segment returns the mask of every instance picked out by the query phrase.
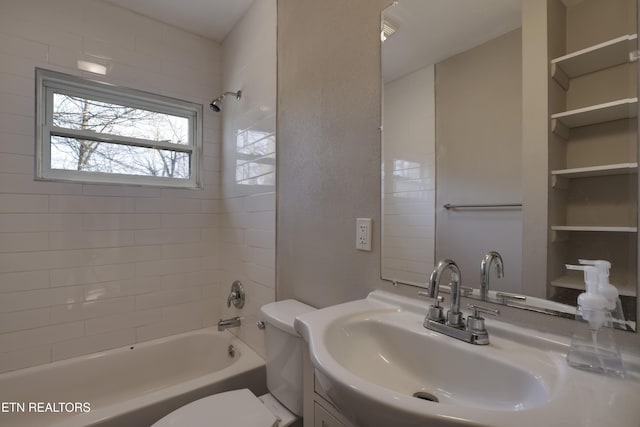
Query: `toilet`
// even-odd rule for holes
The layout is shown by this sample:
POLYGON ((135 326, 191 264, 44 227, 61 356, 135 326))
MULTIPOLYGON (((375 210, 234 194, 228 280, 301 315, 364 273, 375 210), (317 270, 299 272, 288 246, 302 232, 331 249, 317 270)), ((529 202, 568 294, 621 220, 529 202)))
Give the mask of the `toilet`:
POLYGON ((151 427, 194 427, 217 426, 250 427, 290 427, 301 425, 302 405, 302 363, 304 342, 293 327, 295 317, 315 309, 298 301, 292 300, 285 300, 267 304, 260 308, 265 325, 265 339, 267 386, 270 393, 257 397, 248 388, 215 394, 190 403, 170 413, 155 423, 151 427))

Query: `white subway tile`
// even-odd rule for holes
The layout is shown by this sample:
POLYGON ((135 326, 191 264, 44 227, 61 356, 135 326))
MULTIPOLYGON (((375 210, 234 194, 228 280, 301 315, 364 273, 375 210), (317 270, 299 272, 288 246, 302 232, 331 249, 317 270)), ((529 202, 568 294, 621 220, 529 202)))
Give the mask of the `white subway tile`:
POLYGON ((135 50, 141 52, 158 57, 162 57, 164 53, 162 34, 162 30, 163 24, 152 19, 141 19, 135 29, 135 50))
POLYGON ((85 2, 84 21, 77 23, 82 33, 86 36, 102 40, 121 46, 125 47, 134 45, 135 37, 135 24, 138 19, 137 15, 124 9, 105 2, 93 1, 85 2))
POLYGON ((81 184, 71 183, 66 183, 47 181, 35 181, 32 175, 24 174, 10 174, 0 173, 0 193, 33 194, 51 195, 52 194, 80 194, 81 190, 81 184))
POLYGON ((83 194, 89 196, 136 197, 160 197, 162 193, 162 189, 153 187, 133 186, 114 185, 94 184, 83 184, 83 194))
POLYGON ((167 259, 144 262, 140 262, 136 264, 136 275, 139 277, 154 276, 158 276, 170 274, 190 272, 195 270, 199 270, 202 266, 202 260, 199 256, 195 258, 190 258, 166 260, 167 259))
POLYGON ((207 230, 203 230, 203 241, 205 238, 212 238, 221 243, 245 244, 246 234, 247 230, 239 228, 219 228, 217 229, 207 230))
POLYGON ((209 271, 204 270, 198 271, 167 275, 160 277, 160 282, 162 290, 181 289, 193 286, 208 286, 217 282, 214 271, 209 271))
POLYGON ((200 287, 191 287, 191 288, 171 290, 150 293, 136 296, 136 310, 144 310, 154 308, 164 307, 177 304, 195 301, 200 299, 202 295, 202 291, 200 287))
POLYGON ((214 253, 213 245, 205 245, 201 242, 193 242, 195 243, 171 244, 166 244, 162 245, 162 255, 163 259, 192 258, 203 256, 214 253))
POLYGON ((161 309, 162 313, 162 321, 167 322, 177 321, 191 319, 202 319, 205 311, 205 307, 212 305, 212 303, 217 303, 217 300, 206 300, 200 299, 199 301, 183 304, 177 304, 165 307, 161 309))
POLYGON ((49 45, 53 45, 69 47, 80 49, 82 46, 82 36, 65 31, 61 31, 53 25, 54 21, 49 16, 44 26, 42 20, 34 19, 33 13, 30 14, 4 23, 1 30, 14 34, 19 34, 26 39, 38 43, 49 45))
POLYGON ((24 368, 43 364, 51 362, 51 348, 48 344, 44 346, 30 347, 14 351, 4 352, 0 352, 0 373, 12 371, 24 368))
POLYGON ((10 233, 0 233, 0 252, 16 252, 37 251, 46 250, 48 246, 48 233, 44 232, 37 232, 33 233, 25 232, 14 232, 10 233))
POLYGON ((87 336, 92 335, 101 334, 106 332, 137 327, 161 322, 161 309, 151 310, 137 311, 110 316, 103 317, 87 320, 85 323, 85 331, 87 336))
POLYGON ((275 193, 266 193, 264 194, 259 194, 248 196, 245 201, 246 211, 250 212, 267 211, 275 211, 275 193))
POLYGON ((243 323, 240 328, 233 328, 229 330, 245 343, 250 346, 253 350, 264 358, 266 357, 266 354, 264 340, 264 333, 254 326, 255 324, 262 319, 259 315, 255 314, 245 315, 242 321, 243 323))
POLYGON ((247 215, 247 228, 266 230, 275 230, 275 211, 266 211, 262 212, 249 212, 247 215))
POLYGON ((120 264, 130 262, 141 262, 161 258, 160 248, 152 246, 132 246, 130 247, 75 250, 65 250, 41 252, 9 253, 0 254, 0 272, 15 272, 32 270, 34 265, 41 269, 65 268, 80 267, 90 265, 97 265, 120 264))
POLYGON ((8 313, 0 313, 0 334, 3 333, 12 332, 26 329, 30 329, 45 326, 51 323, 50 309, 46 308, 45 309, 27 310, 8 313))
POLYGON ((49 272, 46 270, 38 270, 34 271, 27 271, 15 273, 0 273, 0 292, 11 292, 24 291, 36 289, 43 289, 49 287, 49 272))
POLYGON ((98 335, 86 336, 61 342, 54 343, 52 346, 52 360, 54 361, 66 359, 78 356, 130 345, 135 343, 135 329, 125 330, 110 332, 98 335))
POLYGON ((34 42, 23 37, 3 32, 0 38, 0 52, 34 60, 46 62, 47 58, 47 45, 43 43, 34 42))
POLYGON ((52 214, 47 214, 47 224, 49 231, 73 231, 79 229, 83 218, 82 214, 52 214))
POLYGON ((152 245, 178 243, 198 242, 201 240, 199 228, 165 228, 161 229, 139 230, 134 231, 136 244, 143 245, 152 245))
POLYGON ((216 225, 216 221, 215 216, 209 214, 199 213, 180 213, 176 214, 162 214, 162 228, 208 228, 216 225))
POLYGON ((201 210, 200 200, 187 198, 177 200, 174 198, 170 199, 160 198, 140 198, 135 200, 135 211, 142 213, 174 213, 178 214, 187 213, 199 213, 201 210))
POLYGON ((83 17, 83 0, 57 0, 54 2, 46 1, 3 0, 3 6, 6 5, 2 18, 2 22, 8 21, 21 20, 39 24, 43 27, 59 28, 71 30, 78 27, 77 23, 82 21, 83 17))
POLYGON ((264 267, 268 267, 273 268, 275 265, 275 258, 276 254, 274 249, 270 249, 250 247, 244 247, 244 260, 258 265, 264 267))
POLYGON ((201 328, 203 323, 201 318, 189 318, 191 319, 186 319, 171 321, 156 323, 136 328, 136 342, 142 342, 147 341, 162 337, 176 334, 192 330, 201 328))
POLYGON ((81 47, 49 46, 49 56, 48 60, 49 64, 48 69, 51 65, 61 67, 63 72, 70 74, 79 76, 83 73, 79 66, 79 61, 84 61, 97 64, 104 66, 108 70, 112 68, 112 62, 107 59, 84 54, 81 47))
MULTIPOLYGON (((33 136, 29 135, 10 134, 0 129, 0 151, 6 153, 30 155, 34 153, 34 140, 33 136)), ((21 104, 28 104, 29 108, 34 109, 33 100, 34 99, 18 95, 13 95, 0 92, 0 98, 4 100, 0 102, 10 103, 12 98, 26 100, 19 103, 21 104)), ((2 76, 0 73, 0 87, 2 84, 2 76)), ((19 105, 17 108, 22 109, 23 105, 19 105)), ((0 187, 0 191, 5 192, 1 189, 6 187, 0 187)), ((7 109, 13 107, 8 105, 7 109)))
POLYGON ((48 221, 48 214, 15 214, 5 213, 0 215, 0 232, 4 233, 8 232, 15 233, 25 233, 43 231, 47 231, 49 228, 48 221))
POLYGON ((65 269, 55 269, 50 271, 50 281, 52 287, 63 286, 67 286, 105 282, 110 282, 127 279, 132 279, 135 275, 135 263, 129 263, 127 264, 118 264, 99 266, 84 267, 65 269))
POLYGON ((275 289, 275 267, 267 267, 261 266, 257 264, 251 263, 244 263, 244 270, 250 279, 269 287, 275 289))
POLYGON ((118 298, 94 301, 82 302, 57 306, 51 308, 51 323, 60 323, 69 322, 119 314, 130 312, 134 311, 134 297, 129 297, 118 298))
MULTIPOLYGON (((8 0, 11 4, 0 17, 0 238, 0 372, 52 361, 75 356, 215 324, 221 312, 230 282, 219 277, 241 277, 259 290, 254 302, 267 300, 271 288, 250 281, 248 277, 268 275, 268 271, 251 270, 270 262, 274 227, 261 230, 268 218, 247 215, 273 210, 273 195, 240 196, 255 193, 256 189, 226 190, 236 198, 221 200, 223 159, 233 173, 235 158, 222 158, 220 115, 205 114, 203 123, 205 142, 204 188, 198 191, 143 187, 46 182, 33 180, 34 65, 93 79, 97 76, 77 69, 79 58, 108 66, 108 74, 98 80, 205 104, 222 89, 221 45, 104 2, 81 0, 32 1, 8 0), (246 243, 263 251, 242 247, 246 243), (48 322, 75 322, 52 325, 48 322)), ((263 30, 250 30, 249 38, 260 38, 263 30)), ((254 92, 264 99, 265 88, 254 88, 254 92)), ((249 46, 249 52, 261 51, 249 46)), ((248 74, 240 77, 259 78, 248 74)))
POLYGON ((85 300, 90 301, 119 297, 143 294, 157 291, 160 287, 160 282, 158 278, 153 277, 147 278, 139 278, 100 283, 88 285, 84 287, 84 296, 85 300))
POLYGON ((0 299, 0 313, 4 313, 37 308, 48 307, 61 304, 69 304, 83 301, 83 295, 82 288, 78 287, 63 287, 59 288, 52 288, 24 291, 18 292, 4 293, 0 299))
POLYGON ((100 58, 105 58, 134 67, 149 71, 157 71, 161 66, 161 60, 154 56, 146 54, 145 52, 135 51, 133 44, 124 48, 105 41, 88 37, 84 39, 84 53, 88 55, 100 58))
POLYGON ((276 240, 275 231, 271 231, 250 229, 251 230, 246 230, 246 244, 253 247, 265 248, 270 249, 274 249, 276 240))
POLYGON ((53 232, 49 233, 49 241, 50 249, 56 250, 61 249, 100 248, 98 247, 115 247, 132 246, 135 244, 133 231, 73 231, 69 230, 61 232, 53 232))
POLYGON ((0 213, 21 213, 42 212, 46 212, 48 209, 48 196, 40 195, 5 194, 0 194, 0 213))
POLYGON ((63 213, 125 213, 134 211, 134 198, 109 197, 87 196, 73 196, 55 195, 50 197, 49 206, 50 212, 63 213))
MULTIPOLYGON (((161 218, 160 214, 85 214, 83 218, 83 227, 88 230, 133 230, 144 229, 142 230, 157 228, 161 227, 161 218)), ((142 244, 149 244, 147 243, 139 243, 142 244)))
MULTIPOLYGON (((0 113, 24 116, 33 116, 35 110, 33 98, 25 96, 4 93, 0 98, 0 113)), ((33 155, 34 150, 33 147, 33 139, 31 138, 31 142, 28 153, 23 150, 16 152, 7 150, 4 141, 0 150, 2 152, 21 154, 29 154, 33 155)), ((0 68, 1 70, 3 58, 0 53, 0 68)))
MULTIPOLYGON (((35 79, 35 71, 33 76, 28 75, 20 76, 4 73, 0 73, 0 94, 10 94, 32 98, 32 99, 36 96, 34 95, 35 79)), ((30 135, 33 138, 34 133, 32 131, 30 135)), ((9 131, 3 130, 5 134, 9 131)), ((0 40, 2 40, 1 36, 0 40)))
POLYGON ((49 344, 82 336, 84 332, 84 326, 82 322, 78 322, 49 326, 4 334, 0 334, 0 348, 2 352, 6 352, 49 344))

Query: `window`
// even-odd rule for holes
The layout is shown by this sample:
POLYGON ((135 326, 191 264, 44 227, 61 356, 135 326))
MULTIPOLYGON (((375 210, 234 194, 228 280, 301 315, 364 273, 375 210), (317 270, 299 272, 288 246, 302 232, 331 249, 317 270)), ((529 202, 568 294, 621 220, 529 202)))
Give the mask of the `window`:
POLYGON ((87 80, 59 73, 36 69, 37 87, 37 165, 36 176, 41 179, 179 187, 200 187, 200 155, 202 136, 202 106, 162 96, 87 80))

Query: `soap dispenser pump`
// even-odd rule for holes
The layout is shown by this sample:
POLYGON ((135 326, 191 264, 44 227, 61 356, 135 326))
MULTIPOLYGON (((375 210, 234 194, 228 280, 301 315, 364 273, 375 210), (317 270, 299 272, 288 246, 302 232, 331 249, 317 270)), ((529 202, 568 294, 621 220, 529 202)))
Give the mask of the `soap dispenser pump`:
POLYGON ((579 263, 582 265, 590 265, 596 267, 598 270, 598 293, 608 300, 607 308, 611 313, 613 322, 617 323, 624 329, 626 329, 626 323, 619 295, 618 289, 609 282, 609 271, 611 267, 611 262, 604 260, 592 260, 578 259, 579 263))
POLYGON ((576 329, 572 335, 571 345, 567 355, 567 361, 570 366, 581 369, 614 376, 624 377, 626 373, 623 366, 621 356, 614 338, 611 319, 611 312, 608 308, 609 303, 607 299, 599 293, 599 272, 595 266, 587 265, 565 265, 568 270, 583 270, 586 292, 579 294, 577 301, 578 305, 575 318, 585 320, 587 323, 582 322, 576 323, 576 329))

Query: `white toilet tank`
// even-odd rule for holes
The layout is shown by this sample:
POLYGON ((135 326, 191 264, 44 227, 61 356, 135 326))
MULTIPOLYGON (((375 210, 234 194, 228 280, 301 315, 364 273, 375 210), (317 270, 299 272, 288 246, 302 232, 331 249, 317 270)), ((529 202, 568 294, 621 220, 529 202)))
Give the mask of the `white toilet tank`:
POLYGON ((316 309, 295 300, 284 300, 265 305, 261 308, 262 318, 266 325, 265 332, 266 360, 267 386, 272 395, 292 412, 298 416, 302 416, 302 392, 303 370, 302 366, 304 341, 296 332, 293 325, 296 316, 316 309))

